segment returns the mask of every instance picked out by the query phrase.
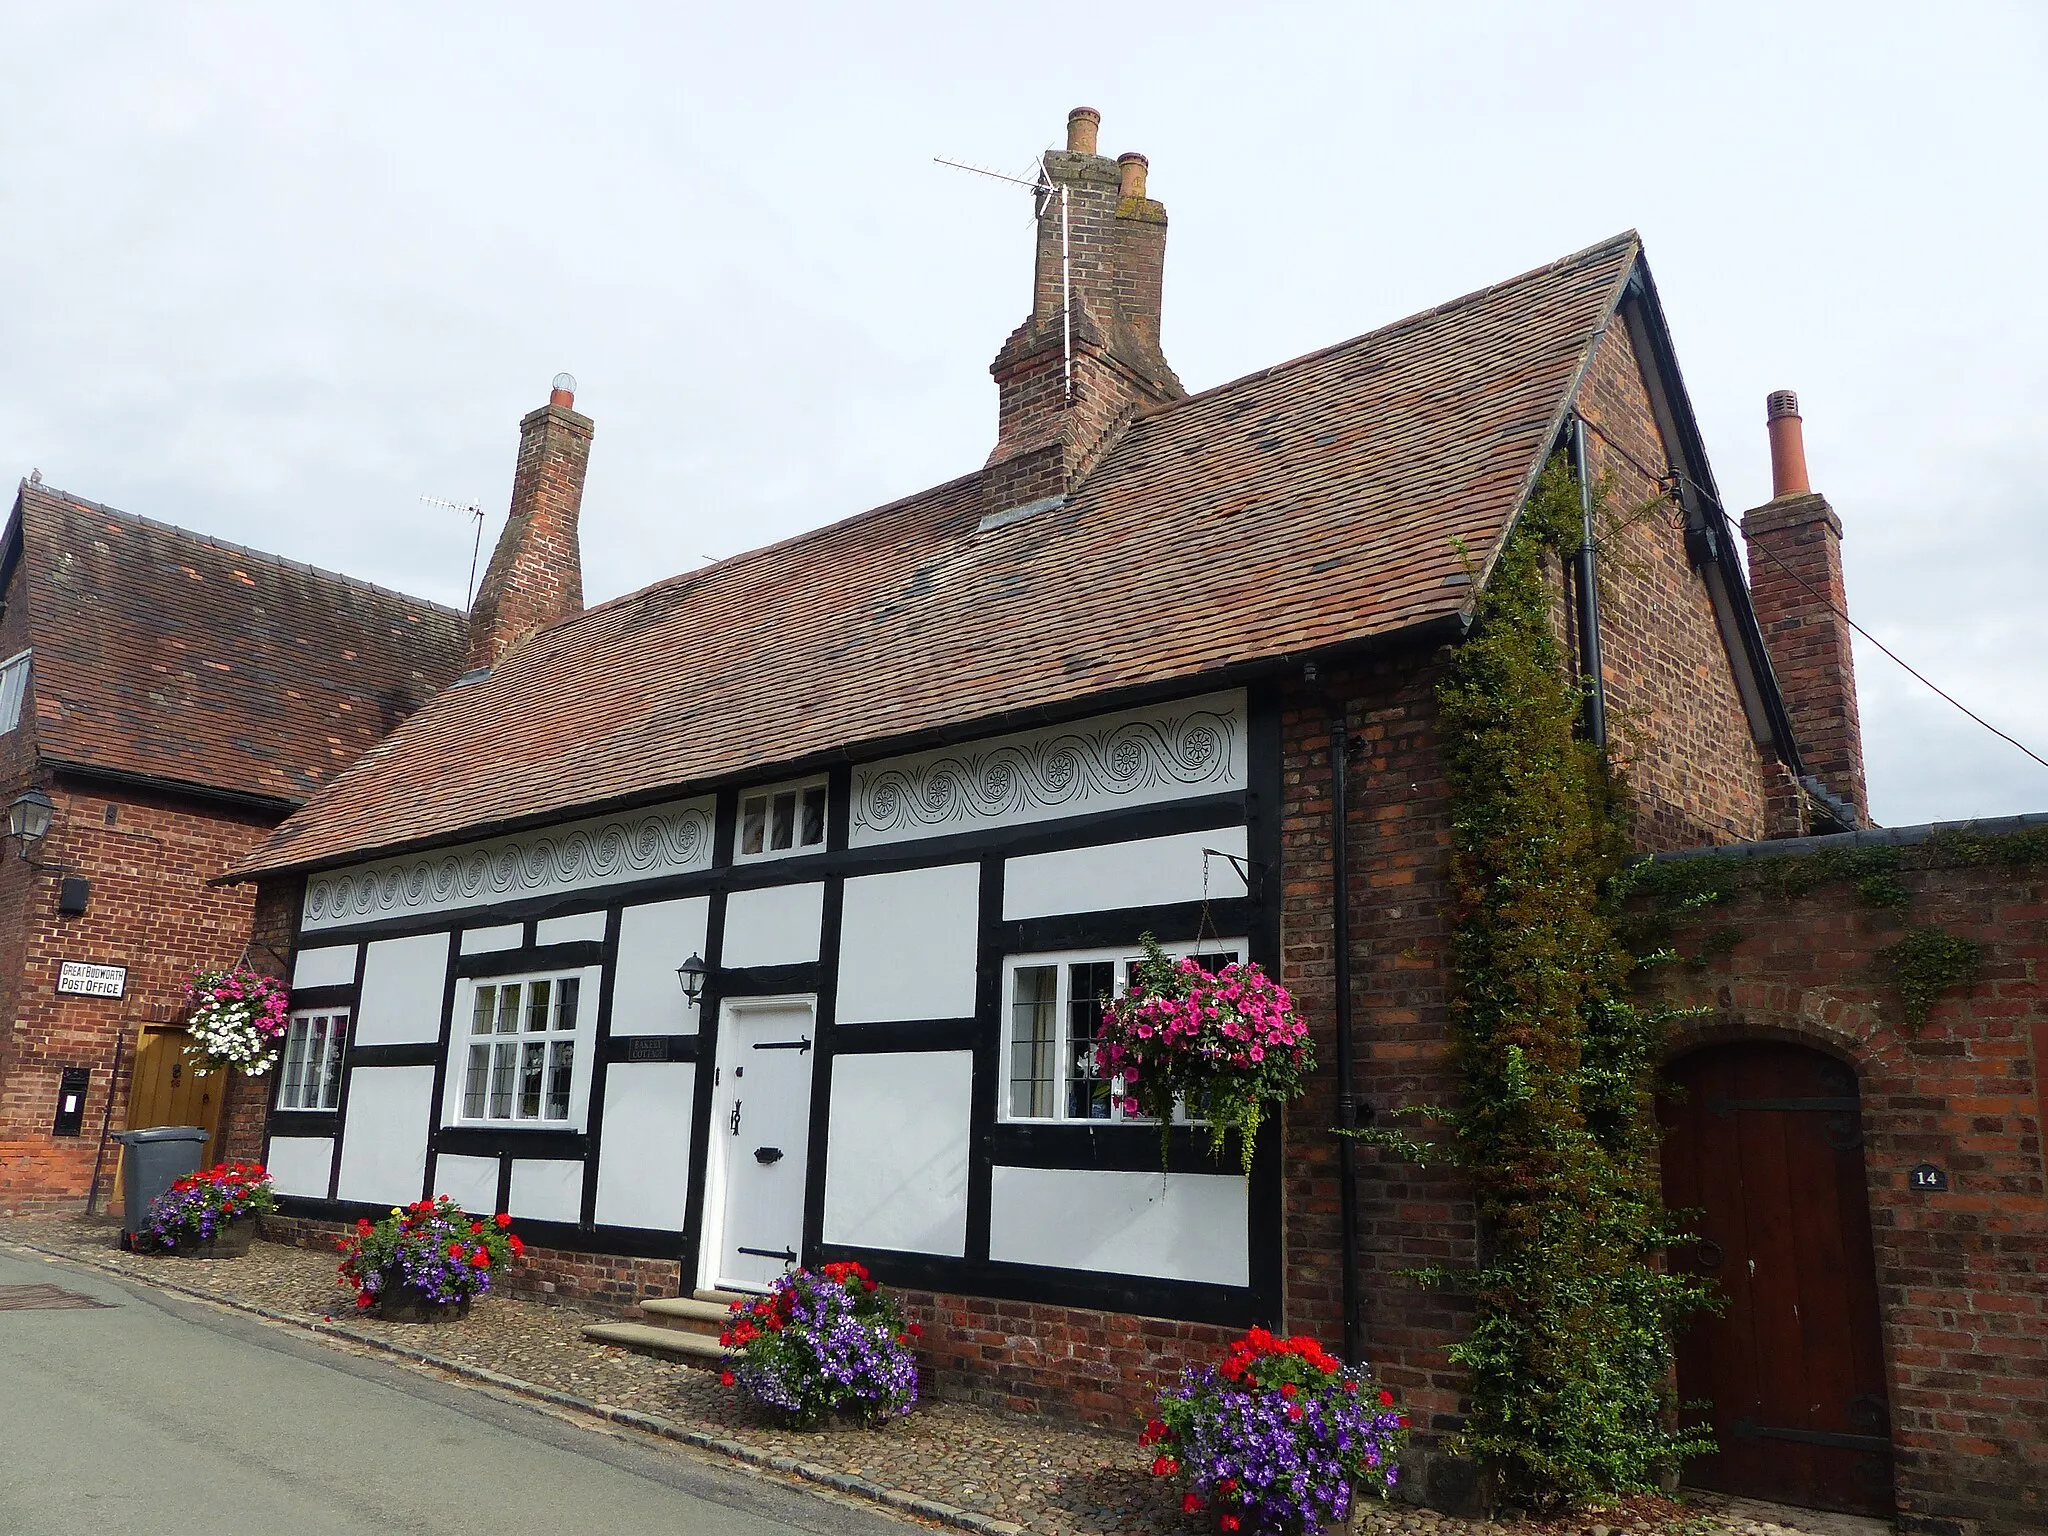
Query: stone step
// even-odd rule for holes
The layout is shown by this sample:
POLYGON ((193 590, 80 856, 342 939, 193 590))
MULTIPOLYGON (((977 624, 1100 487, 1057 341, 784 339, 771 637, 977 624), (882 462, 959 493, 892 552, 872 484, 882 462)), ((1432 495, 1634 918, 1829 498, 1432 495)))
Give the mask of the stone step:
POLYGON ((645 1299, 638 1305, 642 1316, 650 1325, 715 1337, 725 1328, 730 1316, 727 1305, 693 1298, 665 1297, 645 1299))
POLYGON ((716 1367, 724 1354, 715 1337, 676 1328, 631 1322, 589 1324, 580 1331, 585 1339, 697 1366, 716 1367))
POLYGON ((696 1289, 693 1294, 695 1299, 702 1302, 713 1303, 729 1308, 734 1302, 747 1302, 759 1299, 758 1296, 718 1289, 696 1289))

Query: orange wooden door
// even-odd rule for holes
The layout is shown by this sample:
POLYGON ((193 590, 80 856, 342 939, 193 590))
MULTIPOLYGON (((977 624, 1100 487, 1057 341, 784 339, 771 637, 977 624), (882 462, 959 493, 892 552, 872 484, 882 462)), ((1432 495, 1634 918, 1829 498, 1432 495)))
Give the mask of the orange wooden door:
MULTIPOLYGON (((199 1076, 183 1053, 189 1037, 181 1025, 140 1025, 131 1081, 126 1128, 132 1130, 169 1125, 202 1126, 209 1134, 202 1151, 201 1167, 210 1166, 215 1161, 223 1094, 228 1077, 223 1069, 199 1076)), ((114 1200, 119 1201, 120 1175, 117 1171, 114 1200)))

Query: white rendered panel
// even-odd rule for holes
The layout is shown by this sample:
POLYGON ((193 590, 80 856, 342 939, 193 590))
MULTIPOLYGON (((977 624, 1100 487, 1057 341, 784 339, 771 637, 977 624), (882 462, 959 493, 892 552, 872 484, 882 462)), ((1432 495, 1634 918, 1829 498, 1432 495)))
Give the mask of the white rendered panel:
POLYGON ((959 1257, 965 1253, 972 1070, 972 1052, 844 1054, 833 1061, 823 1230, 825 1242, 959 1257))
POLYGON ((454 1199, 470 1216, 496 1215, 500 1166, 500 1159, 442 1154, 435 1161, 434 1193, 454 1199))
POLYGON ((378 920, 467 909, 708 869, 712 854, 714 798, 702 798, 577 821, 510 836, 364 864, 308 877, 301 928, 307 931, 378 920))
POLYGON ((841 1024, 903 1020, 962 1018, 974 1015, 978 942, 979 865, 963 864, 852 878, 845 882, 839 965, 838 1020, 841 1024))
POLYGON ((1241 790, 1246 784, 1246 694, 1233 690, 856 766, 852 778, 850 846, 865 847, 947 834, 1019 825, 1241 790))
POLYGON ((605 938, 607 917, 603 909, 538 920, 536 927, 536 944, 543 945, 576 942, 600 942, 605 938))
POLYGON ((723 967, 738 968, 816 962, 820 952, 823 886, 820 882, 799 885, 775 886, 733 892, 727 900, 722 959, 723 967))
POLYGON ((300 949, 295 959, 292 980, 293 989, 352 985, 355 980, 358 945, 300 949))
POLYGON ((996 1260, 1112 1274, 1133 1275, 1243 1287, 1249 1284, 1247 1233, 1247 1181, 1237 1176, 1000 1167, 992 1169, 990 1258, 996 1260))
POLYGON ((709 899, 701 896, 623 908, 611 1013, 611 1032, 614 1036, 695 1033, 700 1028, 699 1009, 688 1005, 676 971, 691 954, 705 954, 709 899))
POLYGON ((573 1223, 579 1220, 584 1171, 582 1161, 515 1160, 512 1167, 508 1212, 515 1217, 573 1223))
POLYGON ((685 1226, 689 1175, 689 1153, 696 1069, 694 1063, 614 1063, 608 1067, 595 1218, 598 1224, 679 1231, 685 1226))
POLYGON ((406 1204, 421 1198, 430 1120, 434 1069, 429 1066, 351 1069, 338 1192, 339 1199, 386 1205, 406 1204))
POLYGON ((372 942, 367 947, 354 1041, 358 1045, 438 1042, 450 938, 446 932, 372 942))
POLYGON ((270 1144, 266 1167, 279 1194, 323 1199, 327 1197, 332 1161, 332 1138, 274 1137, 270 1144))
POLYGON ((460 939, 460 954, 467 955, 516 949, 522 946, 524 930, 521 923, 463 930, 460 939))
MULTIPOLYGON (((1204 897, 1204 849, 1246 858, 1247 832, 1243 825, 1176 835, 1070 849, 1008 859, 1005 868, 1003 916, 1010 920, 1201 901, 1204 897)), ((1247 884, 1227 858, 1212 856, 1207 859, 1207 898, 1213 901, 1246 897, 1247 884)))

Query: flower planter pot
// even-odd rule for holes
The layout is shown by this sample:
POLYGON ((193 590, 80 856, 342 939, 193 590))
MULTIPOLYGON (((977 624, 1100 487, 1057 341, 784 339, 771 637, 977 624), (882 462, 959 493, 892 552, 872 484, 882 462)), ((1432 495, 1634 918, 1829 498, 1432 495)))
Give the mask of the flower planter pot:
POLYGON ((380 1290, 375 1315, 389 1321, 432 1324, 459 1321, 467 1317, 473 1297, 465 1295, 451 1302, 437 1302, 411 1283, 390 1278, 380 1290))
POLYGON ((194 1259, 230 1259, 245 1256, 248 1252, 255 1235, 255 1223, 251 1221, 235 1221, 218 1228, 212 1237, 203 1241, 182 1238, 176 1247, 163 1250, 173 1256, 194 1259))

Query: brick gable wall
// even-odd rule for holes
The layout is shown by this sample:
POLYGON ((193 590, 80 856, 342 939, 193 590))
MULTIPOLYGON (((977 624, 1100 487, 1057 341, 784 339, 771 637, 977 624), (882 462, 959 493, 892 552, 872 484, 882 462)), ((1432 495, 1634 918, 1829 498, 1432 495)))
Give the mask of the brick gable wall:
POLYGON ((1577 400, 1588 429, 1589 473, 1606 491, 1607 522, 1599 554, 1601 629, 1610 736, 1633 799, 1635 840, 1645 850, 1668 850, 1767 837, 1768 785, 1788 775, 1753 739, 1704 581, 1688 560, 1679 513, 1658 484, 1671 467, 1627 326, 1610 324, 1577 400))

